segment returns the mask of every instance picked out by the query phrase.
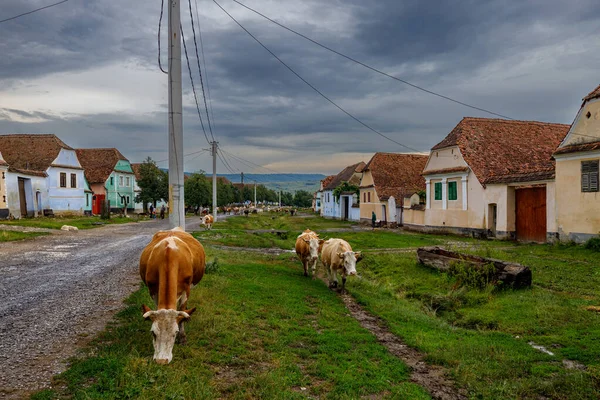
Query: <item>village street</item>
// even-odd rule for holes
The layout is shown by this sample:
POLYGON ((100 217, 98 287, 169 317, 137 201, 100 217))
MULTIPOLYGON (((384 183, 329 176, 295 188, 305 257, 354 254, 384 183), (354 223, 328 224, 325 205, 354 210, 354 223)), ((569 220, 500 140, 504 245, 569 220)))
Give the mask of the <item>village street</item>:
MULTIPOLYGON (((20 398, 28 392, 48 386, 53 375, 65 369, 65 361, 98 332, 122 306, 122 300, 139 287, 140 279, 137 271, 139 256, 155 231, 168 228, 168 219, 109 226, 72 232, 56 231, 52 234, 31 240, 0 243, 0 398, 20 398)), ((197 229, 200 218, 187 219, 188 230, 197 229)))

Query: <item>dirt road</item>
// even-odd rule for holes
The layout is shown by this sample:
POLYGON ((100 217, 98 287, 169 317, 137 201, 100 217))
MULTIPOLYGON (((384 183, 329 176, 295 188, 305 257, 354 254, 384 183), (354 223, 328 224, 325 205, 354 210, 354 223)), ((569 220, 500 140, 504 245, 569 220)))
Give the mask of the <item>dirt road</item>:
MULTIPOLYGON (((154 220, 122 225, 110 225, 96 229, 74 232, 57 232, 47 236, 25 241, 0 243, 0 398, 22 398, 32 391, 48 387, 53 375, 66 369, 65 361, 101 329, 122 306, 122 300, 139 287, 140 281, 137 270, 140 253, 155 231, 168 228, 168 220, 154 220)), ((199 217, 187 219, 188 230, 198 229, 199 217)))

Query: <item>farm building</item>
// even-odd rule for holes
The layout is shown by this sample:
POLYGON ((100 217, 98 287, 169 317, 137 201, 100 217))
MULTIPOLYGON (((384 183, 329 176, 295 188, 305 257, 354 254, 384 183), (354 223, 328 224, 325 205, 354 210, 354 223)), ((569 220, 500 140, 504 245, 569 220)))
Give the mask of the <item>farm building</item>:
POLYGON ((336 188, 346 182, 351 185, 359 186, 363 170, 366 164, 364 162, 351 165, 345 168, 332 179, 323 189, 321 202, 323 209, 322 216, 337 219, 358 221, 360 218, 360 211, 358 201, 358 197, 356 193, 346 192, 341 192, 339 198, 336 198, 334 192, 336 188))
POLYGON ((583 99, 583 103, 568 133, 553 155, 556 162, 556 206, 557 232, 558 238, 562 241, 569 241, 582 242, 600 233, 600 202, 599 173, 600 151, 600 85, 583 99))
POLYGON ((336 175, 330 175, 320 181, 319 191, 315 192, 315 197, 314 211, 317 212, 322 215, 323 206, 322 208, 323 200, 323 191, 324 187, 328 185, 335 176, 336 175))
POLYGON ((6 184, 6 180, 8 169, 8 163, 4 159, 0 152, 0 219, 5 219, 9 217, 9 212, 7 200, 6 184))
POLYGON ((130 162, 115 148, 101 148, 97 149, 77 149, 77 155, 85 171, 85 176, 90 186, 93 193, 92 202, 92 214, 100 214, 101 210, 101 203, 104 201, 110 201, 110 208, 112 212, 118 212, 126 207, 128 211, 133 211, 135 202, 135 177, 130 162))
POLYGON ((425 190, 425 180, 421 174, 428 159, 428 155, 393 153, 376 153, 365 167, 360 184, 360 221, 371 221, 373 211, 377 220, 383 223, 414 224, 422 224, 423 218, 423 212, 413 212, 413 206, 419 205, 419 197, 418 193, 425 190))
POLYGON ((0 150, 8 167, 4 178, 8 213, 17 218, 24 216, 39 216, 45 214, 83 214, 85 206, 85 198, 83 180, 83 170, 74 149, 64 143, 56 136, 52 134, 10 134, 0 136, 0 150))
POLYGON ((423 173, 426 181, 426 207, 424 224, 426 228, 468 234, 542 242, 556 235, 555 186, 555 167, 552 154, 569 130, 568 125, 530 121, 520 121, 478 118, 464 118, 445 139, 433 147, 423 173))

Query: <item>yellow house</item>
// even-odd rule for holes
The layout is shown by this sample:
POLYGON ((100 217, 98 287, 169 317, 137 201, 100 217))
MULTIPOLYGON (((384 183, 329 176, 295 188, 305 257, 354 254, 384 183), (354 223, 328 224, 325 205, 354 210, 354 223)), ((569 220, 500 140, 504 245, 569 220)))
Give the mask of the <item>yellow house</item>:
POLYGON ((426 196, 425 227, 431 230, 442 230, 457 233, 543 242, 547 241, 547 236, 554 237, 557 231, 555 214, 554 165, 551 155, 569 130, 568 125, 527 121, 475 118, 464 118, 445 139, 432 148, 423 174, 426 181, 426 196))
MULTIPOLYGON (((425 189, 425 181, 421 174, 429 156, 420 154, 386 153, 379 152, 374 155, 364 169, 360 185, 360 221, 371 221, 373 211, 377 220, 387 224, 393 223, 404 224, 422 224, 422 215, 419 219, 418 214, 411 211, 411 197, 425 189), (409 199, 405 205, 405 198, 409 199)), ((415 201, 418 205, 418 194, 415 201)))
POLYGON ((600 233, 600 204, 599 173, 600 151, 600 85, 583 99, 583 103, 568 133, 552 157, 556 160, 556 214, 559 240, 566 241, 583 242, 600 233))
POLYGON ((9 217, 9 212, 7 200, 7 194, 6 175, 8 171, 8 164, 3 158, 0 152, 0 219, 5 219, 9 217))

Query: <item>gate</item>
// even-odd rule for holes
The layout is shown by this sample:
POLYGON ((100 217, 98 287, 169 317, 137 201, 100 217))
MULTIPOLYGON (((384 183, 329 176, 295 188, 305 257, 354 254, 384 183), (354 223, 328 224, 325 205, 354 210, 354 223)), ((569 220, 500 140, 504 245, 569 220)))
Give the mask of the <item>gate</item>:
POLYGON ((27 217, 26 216, 28 215, 27 210, 26 194, 25 189, 25 179, 21 178, 18 178, 18 186, 20 205, 20 210, 21 216, 27 217))
POLYGON ((94 194, 92 198, 92 214, 95 215, 100 215, 102 211, 102 204, 104 203, 105 199, 105 195, 101 194, 94 194))
POLYGON ((546 186, 521 189, 515 189, 516 235, 517 240, 525 241, 546 242, 546 234, 547 230, 546 217, 546 186))

